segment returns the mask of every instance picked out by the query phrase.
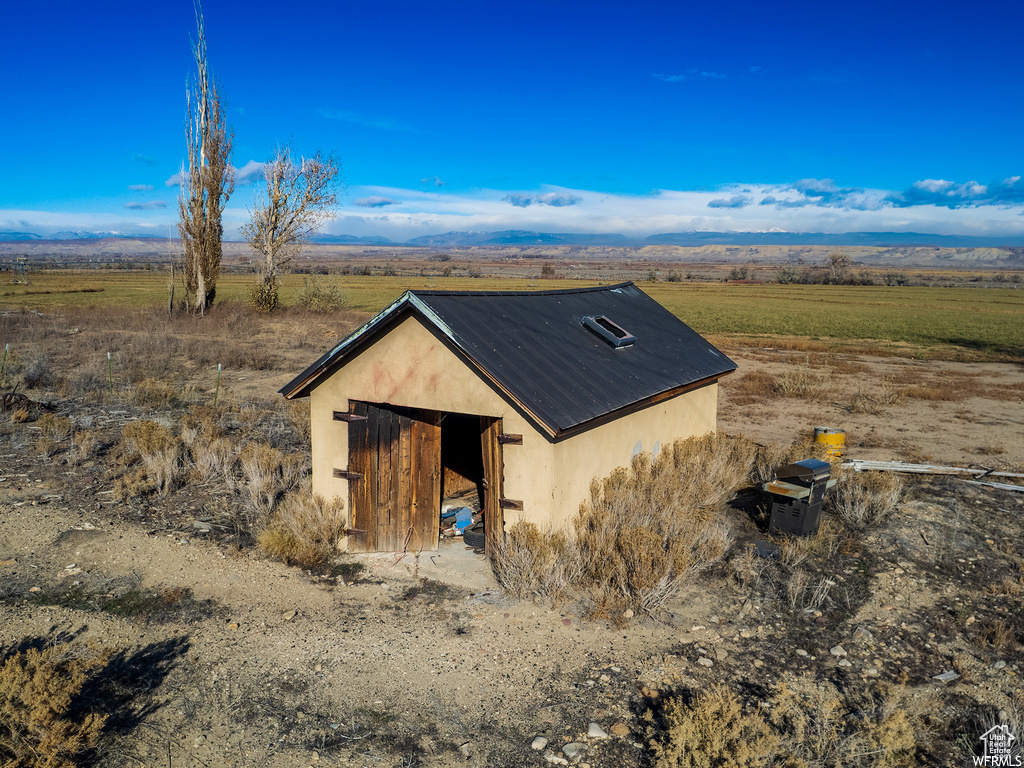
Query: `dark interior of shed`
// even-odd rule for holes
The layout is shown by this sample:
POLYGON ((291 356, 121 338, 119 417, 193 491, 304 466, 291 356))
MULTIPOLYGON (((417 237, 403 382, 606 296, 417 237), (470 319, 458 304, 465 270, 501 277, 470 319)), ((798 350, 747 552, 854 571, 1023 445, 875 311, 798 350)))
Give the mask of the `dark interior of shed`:
MULTIPOLYGON (((463 506, 469 507, 475 515, 479 514, 483 504, 484 478, 480 416, 445 412, 441 420, 441 456, 443 471, 441 494, 442 504, 441 515, 447 508, 463 506)), ((450 528, 451 522, 441 521, 442 530, 450 528)))

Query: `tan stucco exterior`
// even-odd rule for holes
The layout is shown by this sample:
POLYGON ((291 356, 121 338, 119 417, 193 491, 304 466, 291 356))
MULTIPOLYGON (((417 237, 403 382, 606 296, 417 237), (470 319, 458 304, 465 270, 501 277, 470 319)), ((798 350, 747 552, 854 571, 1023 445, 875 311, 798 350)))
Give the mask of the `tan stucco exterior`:
POLYGON ((333 420, 333 411, 348 411, 350 400, 502 418, 502 432, 523 435, 522 444, 503 446, 504 478, 503 497, 523 502, 523 511, 505 510, 506 525, 521 519, 531 521, 542 527, 567 525, 589 493, 590 481, 628 464, 636 449, 651 451, 674 440, 713 431, 716 425, 717 383, 707 385, 557 442, 540 432, 503 397, 496 388, 441 342, 416 316, 410 315, 351 358, 334 374, 323 379, 311 392, 313 487, 316 494, 348 500, 348 481, 333 477, 333 470, 348 467, 348 423, 333 420))

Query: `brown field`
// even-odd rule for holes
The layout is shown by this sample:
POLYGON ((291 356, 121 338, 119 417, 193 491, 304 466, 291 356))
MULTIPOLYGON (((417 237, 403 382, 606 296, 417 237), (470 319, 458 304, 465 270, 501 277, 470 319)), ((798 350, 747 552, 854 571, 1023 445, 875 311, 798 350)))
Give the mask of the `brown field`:
MULTIPOLYGON (((35 312, 17 310, 14 296, 0 297, 0 343, 9 345, 0 391, 14 388, 53 410, 11 408, 0 419, 0 659, 30 647, 76 640, 100 655, 69 717, 105 713, 102 736, 82 764, 160 766, 548 766, 571 741, 585 744, 577 765, 670 765, 673 744, 711 750, 691 726, 702 716, 716 733, 740 733, 756 754, 730 754, 719 764, 760 765, 758 754, 794 765, 959 765, 969 762, 985 729, 1004 721, 1021 737, 1024 660, 1024 522, 1024 494, 968 483, 954 477, 907 477, 898 507, 867 524, 830 512, 816 538, 770 541, 765 528, 766 499, 746 478, 702 513, 728 525, 731 542, 718 563, 694 575, 650 614, 627 615, 610 599, 603 614, 583 592, 543 587, 515 599, 503 592, 485 559, 454 541, 436 553, 327 558, 312 539, 300 548, 277 527, 308 466, 308 415, 277 397, 276 389, 369 315, 360 308, 322 315, 293 307, 268 318, 235 303, 222 303, 206 318, 168 317, 152 302, 123 307, 56 302, 54 294, 33 294, 35 312), (757 557, 751 545, 765 540, 780 547, 774 560, 757 557), (947 684, 932 679, 947 670, 959 676, 947 684), (609 737, 587 736, 591 722, 609 737)), ((740 369, 720 386, 719 432, 760 443, 758 473, 767 473, 786 456, 810 456, 809 433, 817 425, 846 430, 849 457, 937 463, 1024 473, 1024 377, 1019 350, 987 353, 954 344, 751 334, 709 328, 740 369)), ((312 519, 329 511, 291 505, 287 520, 312 519)), ((20 690, 0 675, 0 706, 20 690)))

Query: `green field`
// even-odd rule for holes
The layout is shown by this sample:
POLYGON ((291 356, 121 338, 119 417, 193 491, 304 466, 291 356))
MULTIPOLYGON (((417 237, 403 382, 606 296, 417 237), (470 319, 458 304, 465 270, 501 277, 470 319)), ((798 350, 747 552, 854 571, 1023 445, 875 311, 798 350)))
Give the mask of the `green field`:
MULTIPOLYGON (((640 287, 700 333, 717 336, 776 340, 780 337, 796 337, 847 346, 870 342, 874 345, 958 351, 1012 359, 1024 359, 1024 289, 795 285, 715 283, 640 283, 640 287)), ((160 307, 167 304, 167 275, 147 272, 46 272, 33 274, 31 286, 0 285, 0 309, 107 306, 160 307)), ((581 287, 596 283, 573 280, 539 280, 455 277, 447 278, 348 276, 329 279, 340 281, 349 309, 374 313, 409 289, 468 290, 518 290, 581 287)), ((244 301, 253 277, 245 275, 223 275, 218 285, 217 301, 244 301)), ((284 278, 281 297, 285 306, 294 305, 303 277, 290 274, 284 278)))

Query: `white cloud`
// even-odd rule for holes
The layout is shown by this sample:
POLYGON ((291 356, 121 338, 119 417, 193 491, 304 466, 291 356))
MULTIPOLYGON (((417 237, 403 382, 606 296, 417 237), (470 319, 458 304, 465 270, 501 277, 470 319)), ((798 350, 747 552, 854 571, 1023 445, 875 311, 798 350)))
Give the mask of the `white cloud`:
MULTIPOLYGON (((707 191, 658 190, 642 195, 611 194, 599 191, 550 186, 529 190, 483 189, 457 193, 426 185, 413 188, 358 186, 349 190, 356 210, 339 208, 338 218, 324 228, 329 234, 382 235, 399 242, 416 236, 454 231, 490 231, 517 229, 552 232, 619 233, 632 237, 697 230, 762 232, 775 230, 822 233, 911 231, 938 234, 1024 237, 1024 183, 1012 177, 986 185, 956 184, 939 180, 925 180, 910 188, 929 198, 913 205, 903 194, 890 190, 843 187, 829 180, 807 179, 785 184, 734 184, 707 191), (947 193, 952 188, 961 192, 952 206, 947 193), (529 205, 514 205, 511 201, 529 201, 529 205)), ((162 235, 173 231, 177 216, 174 205, 160 211, 156 202, 133 204, 131 220, 124 209, 107 215, 0 210, 0 229, 32 231, 45 235, 61 229, 119 231, 157 230, 162 235)), ((225 213, 225 234, 233 240, 249 215, 244 202, 236 194, 225 213)))
POLYGON ((154 188, 154 186, 150 184, 135 184, 131 185, 128 185, 127 189, 130 191, 142 192, 147 191, 152 191, 154 188))
POLYGON ((263 178, 263 171, 265 163, 249 160, 243 167, 234 169, 236 186, 248 186, 256 183, 263 178))

